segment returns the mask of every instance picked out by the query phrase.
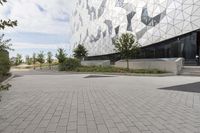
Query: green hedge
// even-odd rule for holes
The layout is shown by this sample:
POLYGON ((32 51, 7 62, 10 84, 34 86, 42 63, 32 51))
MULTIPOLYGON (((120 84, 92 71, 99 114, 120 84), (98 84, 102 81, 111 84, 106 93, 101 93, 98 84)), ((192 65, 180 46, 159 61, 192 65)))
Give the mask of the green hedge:
POLYGON ((1 76, 5 75, 9 72, 10 68, 9 53, 6 51, 0 51, 0 76, 1 76))
POLYGON ((72 71, 81 66, 80 60, 72 58, 67 58, 63 63, 59 64, 59 70, 62 71, 72 71))
POLYGON ((94 66, 81 66, 80 60, 72 58, 67 58, 64 62, 64 63, 59 64, 59 70, 61 71, 65 71, 82 72, 100 72, 117 73, 131 73, 148 74, 162 74, 167 72, 163 71, 155 69, 139 69, 133 70, 131 69, 129 70, 125 68, 119 68, 110 66, 110 67, 94 66))

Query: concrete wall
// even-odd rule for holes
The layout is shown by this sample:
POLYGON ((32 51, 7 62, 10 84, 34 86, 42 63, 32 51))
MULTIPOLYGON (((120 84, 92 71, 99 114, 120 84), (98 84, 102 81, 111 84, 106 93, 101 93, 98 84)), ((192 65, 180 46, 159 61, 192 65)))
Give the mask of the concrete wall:
MULTIPOLYGON (((143 59, 129 60, 129 65, 130 69, 156 69, 169 72, 174 73, 176 75, 180 73, 183 65, 183 58, 165 58, 161 59, 143 59)), ((127 64, 125 60, 120 60, 115 63, 115 67, 127 68, 127 64)))
POLYGON ((90 61, 81 61, 81 65, 86 66, 110 66, 111 65, 110 60, 92 60, 90 61))

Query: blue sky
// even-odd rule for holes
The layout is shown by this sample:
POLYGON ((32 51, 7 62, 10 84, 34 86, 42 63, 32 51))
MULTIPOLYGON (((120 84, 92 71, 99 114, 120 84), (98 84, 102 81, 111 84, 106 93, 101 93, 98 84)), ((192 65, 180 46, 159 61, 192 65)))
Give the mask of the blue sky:
POLYGON ((13 47, 16 51, 12 51, 10 56, 14 56, 18 53, 22 54, 23 56, 27 55, 31 56, 33 52, 45 51, 43 52, 51 51, 55 54, 57 48, 65 48, 68 53, 69 53, 71 35, 70 22, 71 13, 74 5, 73 0, 17 0, 9 0, 4 6, 0 8, 0 15, 2 19, 7 19, 9 18, 14 20, 18 20, 18 25, 15 29, 9 28, 1 32, 1 34, 5 33, 5 38, 11 38, 12 40, 13 47))

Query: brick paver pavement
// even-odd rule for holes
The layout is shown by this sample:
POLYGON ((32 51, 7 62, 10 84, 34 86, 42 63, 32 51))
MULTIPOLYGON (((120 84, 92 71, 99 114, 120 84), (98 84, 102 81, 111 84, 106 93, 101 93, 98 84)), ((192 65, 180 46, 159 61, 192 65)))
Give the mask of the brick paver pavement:
POLYGON ((165 89, 167 87, 191 83, 196 83, 200 81, 200 77, 183 77, 179 76, 169 77, 136 77, 122 76, 90 78, 83 78, 89 75, 63 75, 40 74, 30 75, 25 75, 19 76, 11 80, 12 88, 7 92, 1 92, 2 100, 0 103, 0 133, 200 133, 200 93, 195 91, 189 92, 192 87, 200 88, 196 85, 190 84, 185 91, 180 91, 165 89))

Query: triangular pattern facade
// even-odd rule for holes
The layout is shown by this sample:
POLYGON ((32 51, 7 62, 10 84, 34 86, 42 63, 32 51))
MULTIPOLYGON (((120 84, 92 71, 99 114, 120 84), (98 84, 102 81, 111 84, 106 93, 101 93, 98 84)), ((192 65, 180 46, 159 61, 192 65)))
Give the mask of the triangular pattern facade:
POLYGON ((89 56, 102 55, 114 53, 114 47, 112 44, 112 39, 118 35, 125 32, 131 32, 137 37, 138 41, 142 46, 147 46, 156 43, 196 30, 200 28, 200 0, 77 0, 76 7, 74 11, 72 19, 73 30, 73 44, 71 49, 75 48, 78 43, 83 43, 89 51, 89 56))

